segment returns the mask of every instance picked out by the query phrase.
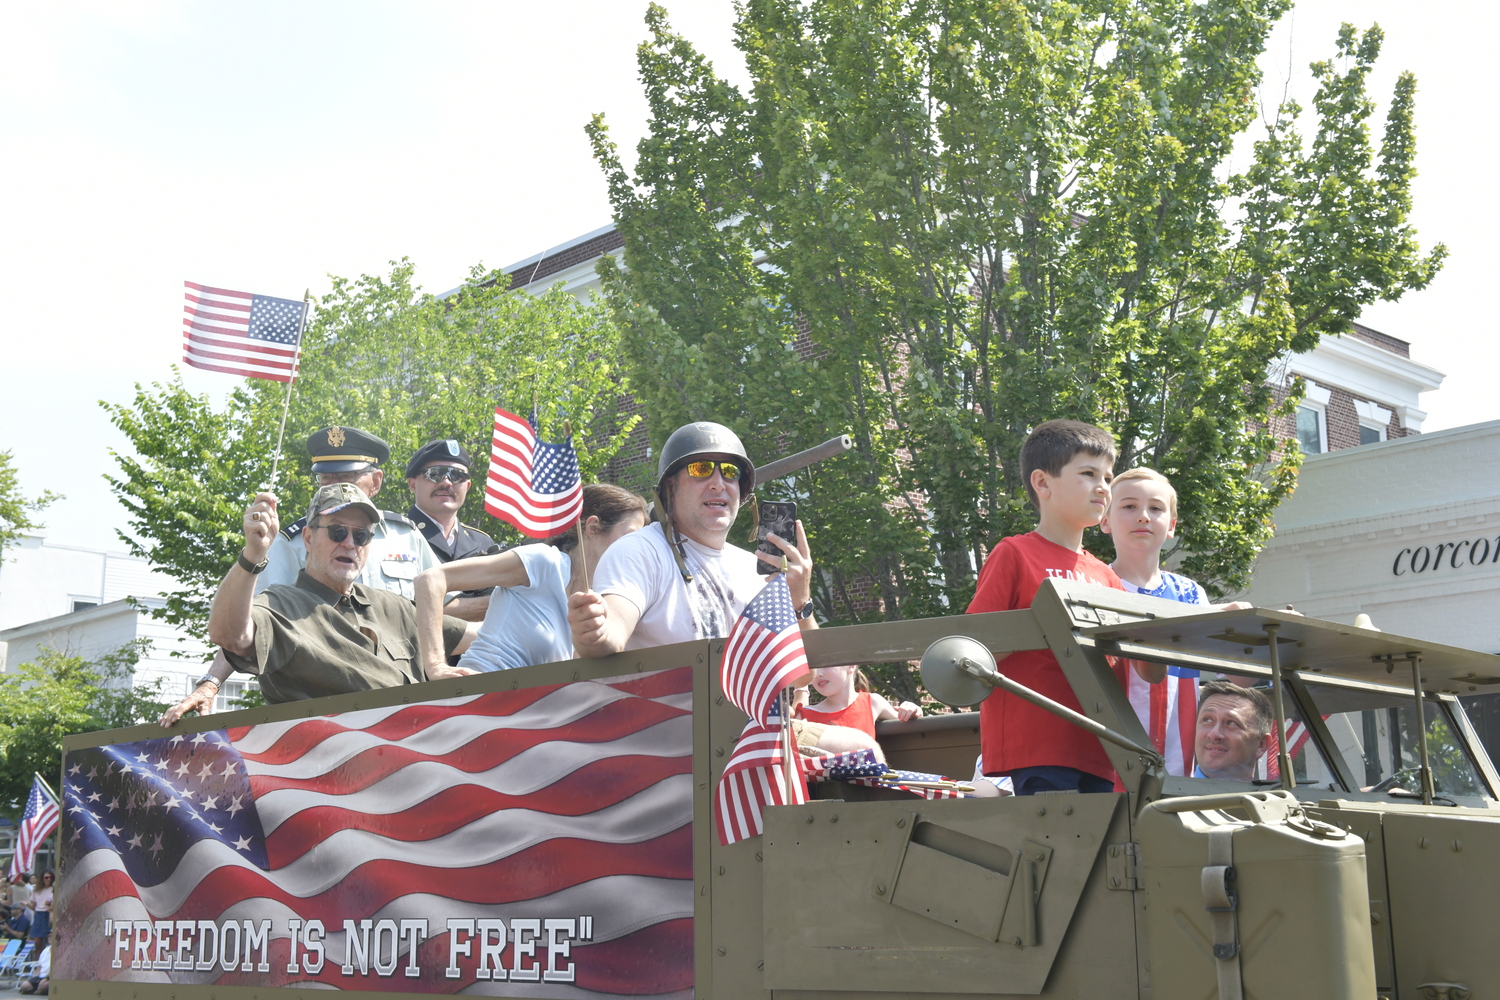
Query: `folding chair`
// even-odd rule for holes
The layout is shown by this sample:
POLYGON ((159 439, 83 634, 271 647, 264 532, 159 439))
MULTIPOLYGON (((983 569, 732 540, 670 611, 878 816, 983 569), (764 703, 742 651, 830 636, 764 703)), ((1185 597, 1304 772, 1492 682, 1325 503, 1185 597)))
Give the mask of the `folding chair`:
POLYGON ((13 963, 14 958, 19 951, 23 942, 19 939, 14 939, 9 941, 0 953, 0 972, 2 972, 10 967, 13 963))
POLYGON ((12 959, 12 963, 7 970, 0 970, 0 974, 12 979, 9 989, 17 989, 23 977, 34 974, 33 970, 39 966, 34 957, 35 950, 32 942, 28 941, 20 952, 12 959))
POLYGON ((6 955, 0 958, 0 977, 15 975, 21 963, 29 959, 34 951, 34 944, 28 939, 18 951, 12 952, 7 949, 6 955))

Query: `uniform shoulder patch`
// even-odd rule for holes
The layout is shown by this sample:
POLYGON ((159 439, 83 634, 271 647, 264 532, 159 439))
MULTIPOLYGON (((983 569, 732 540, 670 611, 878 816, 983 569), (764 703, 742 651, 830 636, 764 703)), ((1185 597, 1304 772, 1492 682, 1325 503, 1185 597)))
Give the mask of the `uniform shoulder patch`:
POLYGON ((399 523, 415 528, 416 526, 412 520, 403 514, 383 509, 382 514, 384 519, 388 522, 399 523))
POLYGON ((289 525, 283 527, 279 533, 289 541, 295 540, 302 532, 306 526, 307 518, 303 517, 289 525))

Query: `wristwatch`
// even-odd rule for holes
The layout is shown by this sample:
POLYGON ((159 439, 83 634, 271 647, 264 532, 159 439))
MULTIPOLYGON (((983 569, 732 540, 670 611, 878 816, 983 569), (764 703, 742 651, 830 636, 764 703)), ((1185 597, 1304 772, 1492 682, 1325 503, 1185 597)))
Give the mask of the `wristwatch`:
POLYGON ((202 676, 194 682, 194 688, 202 685, 206 683, 212 684, 217 692, 222 686, 219 680, 210 673, 202 676))
POLYGON ((267 566, 269 561, 268 557, 257 564, 251 563, 241 551, 237 559, 238 565, 248 573, 254 575, 261 573, 267 566))
POLYGON ((803 606, 796 611, 796 618, 800 621, 811 617, 814 613, 814 606, 813 602, 810 598, 803 606))

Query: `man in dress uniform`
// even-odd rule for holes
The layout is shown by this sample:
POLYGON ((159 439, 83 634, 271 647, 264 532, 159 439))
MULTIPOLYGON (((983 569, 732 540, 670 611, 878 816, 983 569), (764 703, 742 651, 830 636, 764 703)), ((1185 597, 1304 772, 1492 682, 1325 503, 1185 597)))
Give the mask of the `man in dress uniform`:
MULTIPOLYGON (((411 601, 414 596, 414 578, 421 572, 439 564, 421 531, 402 514, 381 510, 381 518, 372 525, 374 536, 369 544, 367 557, 357 582, 366 587, 395 593, 411 601)), ((312 471, 319 487, 342 482, 353 483, 373 500, 383 484, 382 464, 389 459, 389 446, 380 438, 358 429, 335 425, 316 431, 307 438, 306 447, 312 461, 312 471)), ((259 594, 272 584, 294 585, 306 565, 307 551, 302 537, 307 521, 305 517, 281 529, 270 548, 265 566, 255 575, 254 594, 259 594)), ((162 716, 160 724, 168 728, 190 710, 211 715, 220 686, 234 670, 221 652, 217 652, 210 670, 197 681, 194 691, 162 716)))
MULTIPOLYGON (((501 549, 490 536, 476 528, 461 524, 457 518, 470 490, 471 458, 455 439, 444 439, 428 443, 413 455, 406 468, 407 481, 416 501, 406 516, 423 534, 437 559, 444 563, 475 556, 497 553, 501 549)), ((444 614, 470 621, 482 621, 488 608, 491 588, 450 595, 444 607, 444 614)))
MULTIPOLYGON (((373 525, 375 533, 359 583, 367 587, 393 592, 412 600, 414 596, 414 579, 418 573, 439 564, 421 531, 405 515, 382 509, 382 519, 373 525)), ((319 486, 345 481, 357 485, 369 498, 375 498, 383 484, 384 471, 379 467, 389 460, 389 447, 383 439, 354 428, 333 426, 314 432, 307 440, 307 449, 312 461, 312 470, 319 486)), ((301 536, 307 522, 305 517, 283 528, 271 547, 268 565, 256 580, 255 591, 257 595, 272 584, 294 585, 300 571, 306 566, 307 551, 301 536)))

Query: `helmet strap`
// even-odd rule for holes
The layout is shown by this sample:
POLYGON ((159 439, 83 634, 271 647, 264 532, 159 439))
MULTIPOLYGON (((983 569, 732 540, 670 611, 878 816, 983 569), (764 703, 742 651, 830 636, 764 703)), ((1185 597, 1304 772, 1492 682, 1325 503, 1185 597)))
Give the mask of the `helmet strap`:
POLYGON ((686 564, 685 553, 680 536, 671 518, 670 512, 664 503, 659 488, 653 488, 653 496, 657 516, 663 528, 664 535, 675 558, 685 584, 691 584, 694 578, 686 564))

